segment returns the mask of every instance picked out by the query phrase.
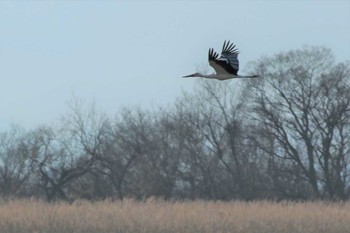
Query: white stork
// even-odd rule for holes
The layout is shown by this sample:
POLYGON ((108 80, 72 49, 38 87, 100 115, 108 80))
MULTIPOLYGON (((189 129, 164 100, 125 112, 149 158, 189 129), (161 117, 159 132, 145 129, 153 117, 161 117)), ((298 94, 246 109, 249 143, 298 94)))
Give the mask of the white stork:
POLYGON ((229 79, 240 78, 254 78, 259 77, 258 75, 244 76, 238 75, 239 66, 238 55, 239 53, 234 44, 229 42, 224 41, 224 42, 220 58, 218 58, 219 54, 212 49, 213 48, 209 49, 208 58, 210 66, 217 72, 209 75, 198 73, 190 74, 192 75, 183 76, 183 78, 196 77, 201 77, 211 79, 225 80, 229 79))

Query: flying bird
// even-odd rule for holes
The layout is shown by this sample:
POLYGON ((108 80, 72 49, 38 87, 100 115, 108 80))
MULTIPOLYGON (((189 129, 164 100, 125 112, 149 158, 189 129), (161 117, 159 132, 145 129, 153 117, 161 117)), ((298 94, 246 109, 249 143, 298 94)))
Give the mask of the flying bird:
POLYGON ((240 78, 255 78, 259 77, 258 75, 244 76, 238 75, 239 65, 238 56, 239 52, 234 44, 229 41, 227 43, 225 40, 222 49, 221 56, 216 52, 215 52, 213 48, 210 48, 208 54, 209 65, 214 69, 216 73, 210 74, 209 75, 198 73, 190 74, 192 75, 183 76, 183 78, 195 77, 199 77, 211 79, 225 80, 229 79, 240 78))

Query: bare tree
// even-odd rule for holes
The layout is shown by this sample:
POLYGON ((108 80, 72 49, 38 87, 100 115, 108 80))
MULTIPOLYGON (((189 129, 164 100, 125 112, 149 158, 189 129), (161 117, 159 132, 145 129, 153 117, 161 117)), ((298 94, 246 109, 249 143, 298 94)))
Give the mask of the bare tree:
POLYGON ((36 156, 37 139, 29 132, 26 132, 18 126, 14 126, 9 132, 0 134, 0 196, 10 196, 25 195, 28 191, 25 187, 29 181, 32 175, 34 167, 33 160, 36 156))
POLYGON ((68 199, 75 198, 74 194, 83 195, 85 190, 76 190, 77 185, 76 181, 83 176, 90 172, 95 162, 100 155, 102 150, 102 144, 107 122, 105 118, 97 113, 93 105, 84 112, 82 104, 76 101, 71 104, 70 112, 62 120, 60 126, 54 129, 47 127, 41 128, 36 132, 42 137, 41 152, 36 161, 40 178, 39 186, 44 190, 46 197, 49 201, 59 198, 68 199))
POLYGON ((261 162, 256 156, 257 147, 248 140, 248 135, 244 125, 245 123, 242 106, 243 99, 239 82, 234 82, 226 83, 201 80, 198 84, 194 94, 185 93, 183 97, 176 103, 177 108, 175 116, 182 125, 177 126, 181 129, 177 131, 183 141, 182 144, 185 150, 184 161, 184 167, 190 168, 181 170, 184 184, 189 183, 193 193, 201 193, 194 196, 198 197, 216 199, 230 199, 234 198, 251 199, 258 194, 257 189, 263 176, 260 173, 261 162))
MULTIPOLYGON (((294 50, 286 53, 282 53, 270 58, 265 57, 255 64, 255 69, 263 78, 255 85, 251 84, 249 89, 254 95, 254 102, 253 109, 256 114, 255 119, 261 126, 258 141, 261 148, 271 156, 272 168, 276 171, 276 175, 287 174, 299 181, 306 180, 311 187, 314 197, 322 197, 346 199, 349 195, 349 164, 350 156, 349 152, 350 126, 350 94, 349 77, 350 73, 348 64, 342 64, 334 65, 332 52, 328 49, 319 47, 307 47, 302 50, 294 50)), ((292 179, 284 182, 292 182, 292 179)))
POLYGON ((143 155, 143 152, 147 145, 143 143, 147 135, 144 127, 148 126, 143 124, 143 118, 146 116, 139 110, 135 115, 130 109, 124 109, 116 118, 107 131, 107 135, 103 144, 103 152, 99 158, 98 157, 97 165, 94 170, 96 176, 100 176, 105 177, 112 189, 110 191, 112 196, 122 200, 126 194, 128 194, 130 183, 132 182, 131 173, 134 169, 135 164, 138 162, 139 157, 143 155))
POLYGON ((115 149, 112 158, 116 159, 114 164, 120 169, 110 169, 110 174, 115 174, 117 183, 120 188, 124 186, 124 190, 131 196, 141 199, 152 196, 161 197, 166 199, 171 198, 175 184, 178 164, 178 155, 176 152, 178 148, 171 138, 172 136, 171 131, 172 123, 165 112, 158 112, 154 115, 149 112, 138 109, 132 110, 125 110, 120 114, 121 119, 115 124, 114 129, 113 144, 115 149))

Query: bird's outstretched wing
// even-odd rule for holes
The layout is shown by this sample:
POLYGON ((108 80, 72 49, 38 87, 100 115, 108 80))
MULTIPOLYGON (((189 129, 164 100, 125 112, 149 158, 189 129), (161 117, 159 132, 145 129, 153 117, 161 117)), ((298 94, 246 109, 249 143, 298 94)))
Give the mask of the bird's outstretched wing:
POLYGON ((237 75, 239 68, 238 54, 239 54, 238 50, 236 49, 234 44, 229 41, 227 42, 225 41, 223 45, 223 46, 220 58, 218 58, 219 56, 213 49, 209 49, 209 62, 210 66, 212 66, 218 75, 222 74, 226 74, 237 75))

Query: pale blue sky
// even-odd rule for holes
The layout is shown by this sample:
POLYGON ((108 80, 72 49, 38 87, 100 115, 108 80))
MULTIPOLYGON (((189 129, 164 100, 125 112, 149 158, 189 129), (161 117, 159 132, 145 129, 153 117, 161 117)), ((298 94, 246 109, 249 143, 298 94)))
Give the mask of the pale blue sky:
POLYGON ((40 124, 50 124, 60 118, 68 109, 67 103, 74 95, 88 102, 94 101, 100 110, 112 116, 123 106, 143 106, 147 108, 161 106, 173 103, 181 94, 181 90, 191 90, 196 80, 180 79, 182 75, 195 72, 197 68, 207 63, 208 48, 212 47, 219 51, 225 38, 235 42, 241 53, 239 57, 241 66, 240 72, 244 74, 244 66, 250 61, 254 61, 264 55, 272 55, 282 51, 300 48, 304 45, 317 45, 329 47, 333 50, 337 61, 349 60, 350 54, 350 1, 111 1, 10 1, 0 0, 0 130, 6 130, 12 124, 18 124, 30 129, 40 124))

